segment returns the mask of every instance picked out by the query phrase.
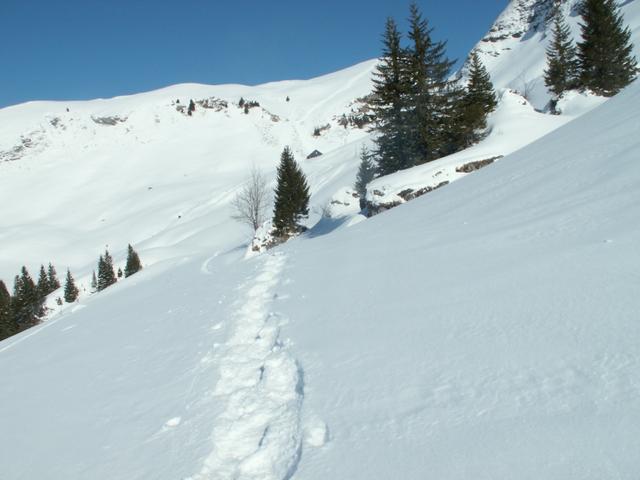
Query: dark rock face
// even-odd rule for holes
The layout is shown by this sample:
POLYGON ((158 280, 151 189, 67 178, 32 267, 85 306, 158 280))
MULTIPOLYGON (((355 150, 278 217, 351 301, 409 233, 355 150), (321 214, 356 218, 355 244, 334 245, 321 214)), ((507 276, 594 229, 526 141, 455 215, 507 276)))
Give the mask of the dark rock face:
POLYGON ((309 154, 309 155, 305 158, 310 159, 316 158, 323 155, 319 150, 315 150, 309 154))

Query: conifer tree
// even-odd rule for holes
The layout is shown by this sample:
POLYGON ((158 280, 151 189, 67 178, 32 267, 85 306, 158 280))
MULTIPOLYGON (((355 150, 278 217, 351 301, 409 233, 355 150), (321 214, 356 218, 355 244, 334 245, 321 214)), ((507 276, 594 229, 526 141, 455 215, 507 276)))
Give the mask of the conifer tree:
POLYGON ((471 54, 469 65, 469 77, 466 89, 462 95, 459 106, 459 115, 456 135, 460 136, 457 142, 460 148, 465 148, 480 140, 482 131, 486 128, 486 121, 487 115, 495 109, 497 105, 497 100, 491 79, 488 72, 481 61, 476 51, 471 54))
POLYGON ((435 42, 432 37, 433 29, 429 27, 428 21, 422 17, 417 5, 413 3, 410 7, 409 34, 411 45, 407 51, 406 83, 408 91, 405 101, 408 119, 407 124, 408 132, 407 155, 401 168, 406 168, 436 159, 448 153, 448 140, 452 126, 453 112, 449 98, 452 93, 453 85, 449 80, 449 74, 454 63, 446 57, 446 42, 435 42))
POLYGON ((130 276, 142 269, 142 266, 139 257, 137 253, 129 243, 125 269, 124 272, 125 278, 130 276))
POLYGON ((360 166, 356 178, 355 189, 359 196, 361 201, 361 208, 366 196, 366 186, 374 179, 376 167, 372 160, 372 156, 366 146, 363 146, 360 154, 360 166))
POLYGON ((65 284, 64 289, 64 298, 65 302, 70 303, 74 303, 77 299, 79 294, 79 290, 76 285, 73 276, 68 268, 67 272, 65 284))
MULTIPOLYGON (((95 269, 92 273, 91 288, 91 292, 94 293, 97 291, 97 281, 95 269)), ((99 265, 102 260, 102 258, 101 256, 99 263, 99 265)))
POLYGON ((630 30, 623 26, 623 19, 614 0, 583 0, 580 6, 580 11, 584 23, 581 24, 582 41, 578 43, 578 54, 580 73, 579 78, 580 86, 591 90, 597 94, 605 96, 613 96, 630 83, 636 78, 638 71, 636 59, 633 55, 633 46, 630 40, 630 30))
POLYGON ((376 136, 374 140, 376 144, 375 154, 378 160, 378 174, 385 175, 394 172, 406 166, 408 157, 406 149, 408 138, 406 126, 406 111, 405 104, 408 87, 406 83, 406 52, 401 46, 401 35, 393 18, 388 18, 383 36, 383 50, 382 55, 374 73, 373 83, 374 87, 371 98, 371 107, 374 113, 376 136))
POLYGON ((97 289, 99 291, 101 291, 115 283, 116 283, 117 279, 114 270, 112 257, 106 249, 104 256, 100 256, 98 264, 97 289))
POLYGON ((4 282, 0 279, 0 340, 7 338, 17 332, 17 328, 14 322, 11 307, 11 297, 4 282))
POLYGON ((557 6, 554 13, 554 21, 552 33, 553 37, 546 51, 547 59, 547 67, 544 73, 544 78, 545 84, 554 96, 554 100, 560 99, 564 92, 576 87, 578 74, 578 62, 576 49, 573 43, 569 27, 565 21, 559 6, 557 6))
POLYGON ((54 266, 50 263, 49 262, 47 274, 49 287, 49 293, 51 293, 56 290, 61 286, 60 282, 57 277, 57 273, 54 266))
POLYGON ((37 291, 39 296, 43 299, 50 293, 49 286, 49 282, 47 274, 44 265, 41 265, 37 285, 37 291))
POLYGON ((43 303, 43 299, 40 294, 26 267, 24 265, 21 270, 21 275, 15 277, 14 288, 14 292, 12 300, 12 314, 19 330, 23 330, 37 324, 39 320, 38 318, 44 314, 43 303))
POLYGON ((276 235, 283 237, 292 235, 300 231, 300 227, 298 223, 301 218, 308 215, 309 189, 306 178, 304 174, 296 162, 292 152, 289 147, 285 147, 281 155, 281 160, 277 172, 277 185, 275 191, 275 201, 273 222, 276 235))

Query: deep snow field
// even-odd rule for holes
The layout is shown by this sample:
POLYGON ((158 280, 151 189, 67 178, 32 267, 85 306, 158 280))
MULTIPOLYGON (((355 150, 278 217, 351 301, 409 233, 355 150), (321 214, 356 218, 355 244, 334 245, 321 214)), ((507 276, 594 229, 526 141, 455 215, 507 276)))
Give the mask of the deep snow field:
MULTIPOLYGON (((539 78, 546 37, 531 31, 517 42, 511 38, 489 45, 502 53, 489 65, 501 102, 489 119, 490 134, 480 144, 450 157, 375 180, 368 189, 385 192, 380 201, 399 201, 398 191, 456 180, 452 184, 367 220, 358 211, 358 200, 351 195, 361 145, 372 142, 368 131, 338 125, 339 116, 354 109, 354 100, 370 93, 374 60, 313 80, 279 82, 255 87, 181 85, 139 95, 87 102, 34 102, 0 110, 0 158, 17 157, 0 163, 0 277, 9 285, 23 263, 35 274, 40 263, 53 262, 61 275, 68 265, 85 290, 76 304, 54 308, 44 323, 0 343, 0 479, 193 480, 460 479, 637 480, 640 469, 640 230, 640 85, 638 81, 610 101, 585 94, 568 94, 559 117, 541 112, 545 100, 537 90, 526 100, 513 84, 525 66, 513 60, 520 50, 532 76, 539 78), (308 233, 260 255, 249 252, 250 232, 231 218, 230 202, 254 164, 273 181, 283 146, 290 144, 313 190, 308 233), (100 293, 88 295, 88 282, 99 254, 108 246, 121 266, 127 243, 135 245, 146 268, 100 293), (190 118, 175 107, 211 97, 228 102, 221 110, 198 108, 190 118), (495 156, 505 156, 490 166, 468 175, 455 172, 458 165, 495 156), (261 103, 246 115, 235 105, 241 97, 261 103), (329 123, 331 127, 315 138, 312 131, 329 123), (325 154, 314 159, 304 158, 316 148, 325 154)), ((638 46, 640 1, 623 4, 638 46)), ((509 6, 496 25, 521 28, 520 19, 509 6)))

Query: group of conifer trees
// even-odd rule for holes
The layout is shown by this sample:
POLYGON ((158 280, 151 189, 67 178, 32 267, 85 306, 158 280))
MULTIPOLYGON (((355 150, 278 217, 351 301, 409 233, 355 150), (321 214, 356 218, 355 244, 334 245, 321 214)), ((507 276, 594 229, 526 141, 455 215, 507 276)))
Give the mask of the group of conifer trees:
POLYGON ((599 95, 613 96, 635 79, 638 73, 637 62, 632 52, 634 47, 630 41, 630 31, 624 25, 622 16, 614 0, 583 0, 579 7, 579 12, 582 17, 581 30, 581 40, 575 46, 569 27, 566 23, 558 4, 554 12, 552 40, 547 50, 547 67, 545 71, 545 83, 554 96, 554 104, 567 91, 574 89, 588 89, 599 95))
MULTIPOLYGON (((22 267, 20 274, 15 277, 13 295, 10 294, 4 282, 0 279, 0 341, 40 323, 41 319, 46 313, 45 305, 46 297, 61 287, 55 267, 49 262, 48 269, 41 265, 37 283, 33 280, 26 266, 22 267)), ((103 290, 117 281, 111 257, 107 250, 104 256, 100 257, 98 268, 98 280, 93 291, 103 290)), ((69 269, 67 269, 63 294, 64 302, 71 303, 76 301, 79 295, 79 290, 69 269)), ((142 268, 139 256, 129 244, 127 259, 124 272, 125 277, 132 275, 142 268)), ((123 272, 118 268, 118 277, 122 277, 123 272)), ((58 304, 62 304, 62 299, 57 297, 58 304)))
POLYGON ((388 18, 383 36, 383 51, 374 76, 374 88, 370 102, 375 118, 374 128, 376 148, 373 154, 377 175, 385 175, 437 159, 465 148, 479 140, 486 126, 486 117, 496 106, 497 102, 490 76, 477 55, 472 55, 468 67, 468 83, 463 87, 459 79, 451 79, 451 69, 454 63, 446 57, 446 42, 433 40, 433 30, 422 16, 417 6, 413 4, 410 8, 408 46, 402 46, 402 36, 394 19, 388 18))

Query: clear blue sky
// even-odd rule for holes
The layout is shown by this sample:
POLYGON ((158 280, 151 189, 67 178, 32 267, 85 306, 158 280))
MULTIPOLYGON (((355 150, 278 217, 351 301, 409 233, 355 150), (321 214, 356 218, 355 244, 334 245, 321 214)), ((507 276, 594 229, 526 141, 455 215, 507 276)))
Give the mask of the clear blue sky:
MULTIPOLYGON (((41 99, 84 99, 136 93, 182 82, 256 84, 277 80, 312 77, 331 72, 380 55, 380 34, 387 16, 392 16, 404 27, 410 0, 322 0, 318 1, 258 0, 0 0, 0 106, 41 99)), ((438 39, 448 39, 448 57, 461 59, 489 28, 509 0, 418 0, 418 4, 435 29, 434 36, 438 39)))

